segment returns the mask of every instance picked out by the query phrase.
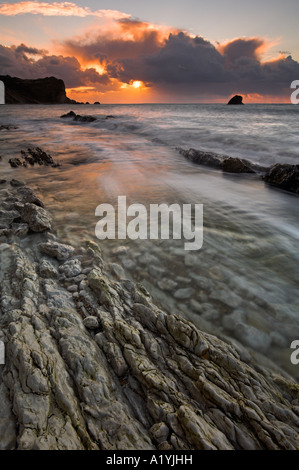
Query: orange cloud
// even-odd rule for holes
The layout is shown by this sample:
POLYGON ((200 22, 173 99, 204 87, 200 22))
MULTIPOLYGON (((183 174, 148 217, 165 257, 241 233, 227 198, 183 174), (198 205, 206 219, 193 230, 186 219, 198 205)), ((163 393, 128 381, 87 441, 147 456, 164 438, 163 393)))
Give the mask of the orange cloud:
POLYGON ((114 19, 129 18, 130 14, 123 13, 116 10, 100 10, 92 11, 87 7, 81 7, 71 2, 56 2, 52 3, 31 1, 25 1, 17 3, 4 3, 0 5, 0 15, 9 16, 14 16, 22 14, 39 14, 45 16, 70 16, 85 17, 90 16, 105 17, 114 19))

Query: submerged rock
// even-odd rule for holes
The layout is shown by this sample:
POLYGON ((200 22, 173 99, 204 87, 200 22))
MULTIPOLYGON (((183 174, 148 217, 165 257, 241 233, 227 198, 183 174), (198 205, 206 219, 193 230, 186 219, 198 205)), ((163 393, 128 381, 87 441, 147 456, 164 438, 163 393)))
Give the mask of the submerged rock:
POLYGON ((293 193, 299 194, 299 165, 280 164, 276 164, 270 168, 264 177, 264 181, 269 184, 285 190, 291 192, 295 192, 293 193))
POLYGON ((228 103, 228 105, 244 105, 243 101, 243 97, 239 95, 236 95, 230 99, 228 103))

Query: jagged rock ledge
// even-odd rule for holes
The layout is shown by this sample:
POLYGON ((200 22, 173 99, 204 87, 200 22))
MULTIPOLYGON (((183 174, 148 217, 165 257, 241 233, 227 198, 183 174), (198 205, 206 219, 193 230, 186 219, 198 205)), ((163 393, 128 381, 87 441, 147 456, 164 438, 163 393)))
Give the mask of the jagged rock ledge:
POLYGON ((270 167, 266 167, 252 162, 246 159, 218 154, 213 152, 209 152, 198 150, 191 148, 187 150, 180 148, 176 149, 187 159, 197 164, 210 167, 216 169, 224 171, 222 172, 241 174, 256 174, 264 180, 267 184, 289 192, 299 194, 299 165, 283 164, 276 164, 270 167))
POLYGON ((80 250, 58 240, 52 227, 52 218, 39 198, 27 186, 5 186, 0 193, 1 206, 0 217, 0 337, 6 344, 6 362, 0 369, 0 449, 161 449, 299 449, 299 415, 298 386, 288 378, 245 362, 231 345, 200 331, 192 324, 175 314, 168 315, 154 304, 149 294, 142 286, 122 277, 113 278, 109 263, 104 262, 99 245, 89 240, 80 250))

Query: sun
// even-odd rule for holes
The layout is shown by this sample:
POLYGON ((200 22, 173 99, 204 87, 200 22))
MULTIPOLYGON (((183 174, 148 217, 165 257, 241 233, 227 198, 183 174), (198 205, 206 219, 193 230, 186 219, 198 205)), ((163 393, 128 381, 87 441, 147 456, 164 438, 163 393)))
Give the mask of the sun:
POLYGON ((133 87, 137 89, 138 88, 142 87, 143 83, 140 81, 133 81, 132 84, 133 87))

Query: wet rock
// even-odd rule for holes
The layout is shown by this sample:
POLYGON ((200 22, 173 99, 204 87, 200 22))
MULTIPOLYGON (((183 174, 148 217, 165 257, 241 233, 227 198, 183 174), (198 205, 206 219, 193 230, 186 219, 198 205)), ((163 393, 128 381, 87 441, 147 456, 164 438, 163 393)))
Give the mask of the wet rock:
POLYGON ((226 172, 235 173, 254 173, 253 169, 241 159, 237 158, 228 157, 223 160, 222 166, 222 170, 226 172))
POLYGON ((236 325, 235 329, 235 333, 236 337, 239 341, 244 342, 248 346, 256 350, 266 353, 269 348, 271 344, 271 339, 270 335, 252 326, 240 322, 236 325))
POLYGON ((39 272, 42 277, 47 278, 57 278, 58 276, 58 272, 55 266, 49 261, 45 259, 42 259, 40 262, 39 268, 39 272))
POLYGON ((60 118, 74 118, 76 117, 76 113, 72 111, 69 112, 60 116, 60 118))
POLYGON ((25 237, 27 234, 29 229, 29 225, 26 223, 13 223, 12 226, 12 230, 14 234, 15 235, 19 237, 25 237))
POLYGON ((99 322, 97 317, 93 316, 87 316, 83 321, 84 326, 88 329, 95 330, 99 328, 99 322))
MULTIPOLYGON (((39 250, 35 249, 37 235, 29 233, 27 238, 0 244, 0 338, 6 338, 6 364, 0 367, 0 447, 12 449, 91 450, 154 450, 251 449, 257 450, 274 449, 295 450, 299 448, 298 399, 298 387, 286 374, 255 363, 254 358, 229 344, 200 330, 176 312, 177 302, 171 303, 171 315, 156 305, 143 286, 128 280, 115 281, 108 276, 109 270, 101 256, 93 258, 94 268, 88 273, 88 281, 82 280, 76 297, 69 291, 68 278, 45 278, 40 276, 40 267, 45 260, 42 247, 52 256, 73 255, 74 248, 55 241, 39 244, 39 250)), ((240 342, 265 350, 265 333, 240 322, 235 334, 240 342)), ((91 244, 81 249, 82 261, 93 255, 87 252, 97 253, 96 247, 91 244)))
POLYGON ((180 148, 176 149, 186 158, 191 161, 197 164, 202 165, 221 170, 225 172, 236 173, 255 173, 262 174, 268 171, 268 168, 258 164, 245 159, 241 159, 236 157, 232 157, 225 155, 193 149, 186 150, 180 148))
POLYGON ((29 147, 27 151, 21 151, 21 154, 23 158, 26 165, 29 164, 33 166, 34 164, 38 164, 40 166, 46 166, 57 167, 60 165, 54 161, 51 155, 46 152, 37 146, 36 148, 30 148, 29 147))
POLYGON ((287 191, 299 194, 299 165, 290 165, 286 164, 282 165, 281 164, 277 164, 272 166, 269 170, 264 177, 265 182, 271 185, 287 191))
POLYGON ((159 444, 163 442, 167 441, 169 434, 169 429, 167 425, 163 422, 159 422, 161 423, 156 423, 150 430, 150 431, 154 438, 157 443, 159 444))
POLYGON ((192 149, 186 150, 179 149, 181 150, 179 150, 182 155, 189 160, 193 162, 198 164, 220 169, 222 168, 222 162, 224 158, 224 157, 219 155, 212 152, 208 152, 196 150, 191 148, 192 149))
POLYGON ((9 159, 9 164, 10 164, 12 168, 16 168, 22 166, 23 166, 23 162, 18 158, 13 158, 9 159))
POLYGON ((13 125, 0 125, 0 131, 3 130, 11 130, 18 129, 18 127, 13 125))
POLYGON ((235 95, 235 96, 231 98, 227 104, 230 105, 244 105, 243 101, 243 97, 239 95, 235 95))
POLYGON ((51 257, 55 258, 60 261, 64 261, 71 257, 72 256, 74 252, 74 248, 72 246, 55 242, 47 242, 45 243, 40 243, 38 246, 39 251, 48 255, 51 257))
POLYGON ((231 308, 235 308, 239 307, 242 303, 242 298, 229 289, 215 289, 210 295, 210 299, 216 300, 221 302, 231 308))
POLYGON ((174 297, 177 299, 183 300, 188 299, 193 296, 194 290, 193 288, 180 288, 182 289, 178 289, 174 294, 174 297))
POLYGON ((25 186, 25 182, 19 180, 13 179, 10 181, 10 185, 14 187, 18 187, 25 186))
POLYGON ((71 111, 61 116, 59 117, 62 118, 69 118, 73 120, 73 121, 86 122, 92 122, 98 119, 93 116, 87 115, 77 115, 75 112, 71 111))
POLYGON ((93 116, 89 115, 76 115, 74 119, 74 121, 85 122, 92 122, 98 119, 93 116))
POLYGON ((82 271, 82 269, 80 261, 77 259, 72 259, 74 260, 69 260, 64 263, 59 267, 59 271, 63 273, 67 278, 71 278, 79 275, 82 271))
POLYGON ((160 281, 158 281, 158 287, 163 290, 168 291, 170 291, 176 288, 178 284, 178 283, 170 279, 164 278, 160 281))
POLYGON ((52 219, 49 213, 44 209, 40 207, 30 203, 26 203, 22 209, 21 214, 22 220, 26 222, 29 226, 30 230, 37 232, 41 232, 51 230, 52 219))
POLYGON ((240 310, 237 310, 232 313, 227 315, 223 315, 222 320, 222 324, 225 329, 233 331, 236 329, 238 324, 244 322, 246 318, 246 315, 244 311, 240 310))
POLYGON ((20 197, 23 204, 28 203, 34 204, 40 207, 44 207, 44 205, 40 198, 35 195, 35 194, 29 187, 25 186, 26 187, 22 187, 18 188, 18 197, 20 197))

